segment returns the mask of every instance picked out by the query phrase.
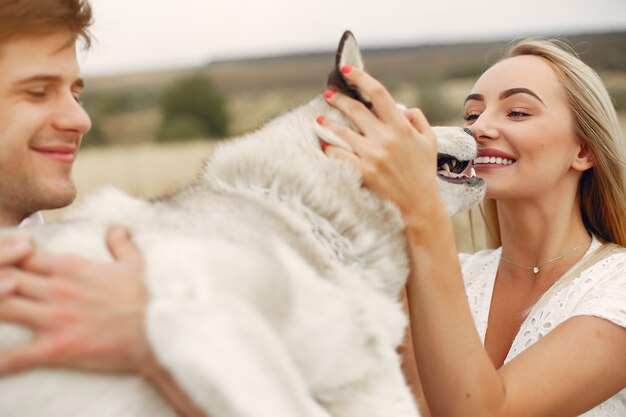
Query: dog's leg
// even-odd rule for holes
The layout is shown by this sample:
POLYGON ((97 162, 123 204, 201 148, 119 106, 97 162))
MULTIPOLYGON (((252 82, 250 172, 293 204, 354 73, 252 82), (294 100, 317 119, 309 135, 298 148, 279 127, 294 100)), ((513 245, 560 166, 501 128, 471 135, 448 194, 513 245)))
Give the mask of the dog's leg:
POLYGON ((260 315, 244 302, 229 296, 224 296, 209 306, 187 305, 164 301, 156 301, 149 307, 147 320, 149 336, 159 358, 197 405, 212 415, 235 417, 267 416, 272 417, 325 417, 329 416, 313 399, 304 382, 291 360, 289 354, 274 332, 260 315))

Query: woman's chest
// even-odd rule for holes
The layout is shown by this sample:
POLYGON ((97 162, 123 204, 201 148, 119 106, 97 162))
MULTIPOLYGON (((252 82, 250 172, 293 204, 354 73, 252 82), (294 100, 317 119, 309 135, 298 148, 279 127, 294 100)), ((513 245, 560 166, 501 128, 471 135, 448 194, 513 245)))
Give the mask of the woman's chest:
POLYGON ((484 341, 484 346, 496 368, 500 368, 504 362, 516 337, 519 332, 527 314, 535 303, 548 288, 539 282, 529 281, 534 277, 512 276, 503 274, 499 272, 496 277, 488 310, 487 324, 484 341))
POLYGON ((510 360, 533 343, 537 341, 569 317, 585 292, 582 287, 589 287, 593 285, 581 285, 580 277, 557 291, 551 291, 549 283, 542 287, 526 282, 521 284, 517 281, 497 279, 498 264, 479 269, 481 273, 472 275, 471 280, 466 280, 466 291, 476 328, 493 363, 499 367, 510 360), (547 291, 546 297, 541 297, 547 291))

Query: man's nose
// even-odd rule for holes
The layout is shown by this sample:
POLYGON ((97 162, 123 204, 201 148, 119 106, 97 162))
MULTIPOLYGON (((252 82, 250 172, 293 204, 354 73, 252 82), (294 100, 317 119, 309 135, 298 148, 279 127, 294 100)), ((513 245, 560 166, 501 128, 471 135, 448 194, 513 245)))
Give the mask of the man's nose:
POLYGON ((62 98, 62 102, 60 103, 54 118, 54 127, 63 131, 73 131, 83 135, 87 133, 91 128, 92 125, 91 120, 85 110, 72 94, 68 94, 62 98))

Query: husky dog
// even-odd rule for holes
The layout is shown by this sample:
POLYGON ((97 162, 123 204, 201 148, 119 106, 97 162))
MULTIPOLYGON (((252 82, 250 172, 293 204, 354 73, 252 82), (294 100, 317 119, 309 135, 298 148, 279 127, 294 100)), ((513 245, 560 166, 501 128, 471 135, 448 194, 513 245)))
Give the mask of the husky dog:
MULTIPOLYGON (((198 182, 173 195, 148 202, 109 188, 91 197, 59 224, 31 228, 38 248, 59 253, 71 253, 101 260, 110 259, 103 237, 112 224, 128 227, 145 258, 145 280, 150 296, 145 315, 146 332, 157 357, 198 406, 213 417, 293 416, 390 417, 419 416, 402 374, 396 349, 402 342, 406 320, 398 297, 408 275, 402 219, 397 208, 361 186, 359 175, 351 166, 324 156, 317 136, 343 147, 347 145, 314 123, 318 115, 347 123, 346 119, 320 96, 305 105, 283 115, 257 131, 223 144, 209 159, 198 182)), ((174 417, 175 413, 148 382, 137 376, 109 375, 58 369, 36 369, 0 379, 0 415, 9 417, 110 416, 174 417)), ((475 140, 460 128, 436 128, 440 153, 439 184, 450 214, 471 207, 483 197, 483 180, 462 174, 476 154, 475 140)), ((21 327, 2 323, 0 327, 0 352, 31 341, 32 333, 21 327)), ((352 35, 346 32, 339 47, 336 67, 347 64, 363 68, 360 52, 352 35)), ((330 78, 332 86, 367 102, 366 98, 343 83, 337 67, 330 78)))

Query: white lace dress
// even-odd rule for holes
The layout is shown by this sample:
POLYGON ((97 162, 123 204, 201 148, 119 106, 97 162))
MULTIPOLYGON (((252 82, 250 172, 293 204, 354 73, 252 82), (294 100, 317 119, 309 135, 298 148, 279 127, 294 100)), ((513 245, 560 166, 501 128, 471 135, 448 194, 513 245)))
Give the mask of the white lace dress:
MULTIPOLYGON (((579 315, 589 315, 603 318, 626 328, 626 251, 613 251, 578 276, 547 299, 535 306, 522 324, 505 359, 505 364, 567 319, 579 315)), ((484 250, 471 255, 465 254, 459 255, 469 303, 477 329, 484 344, 492 293, 501 254, 501 248, 493 250, 484 250)), ((626 417, 626 388, 603 403, 581 415, 585 417, 626 417)), ((581 262, 602 244, 595 237, 587 253, 581 262)))

